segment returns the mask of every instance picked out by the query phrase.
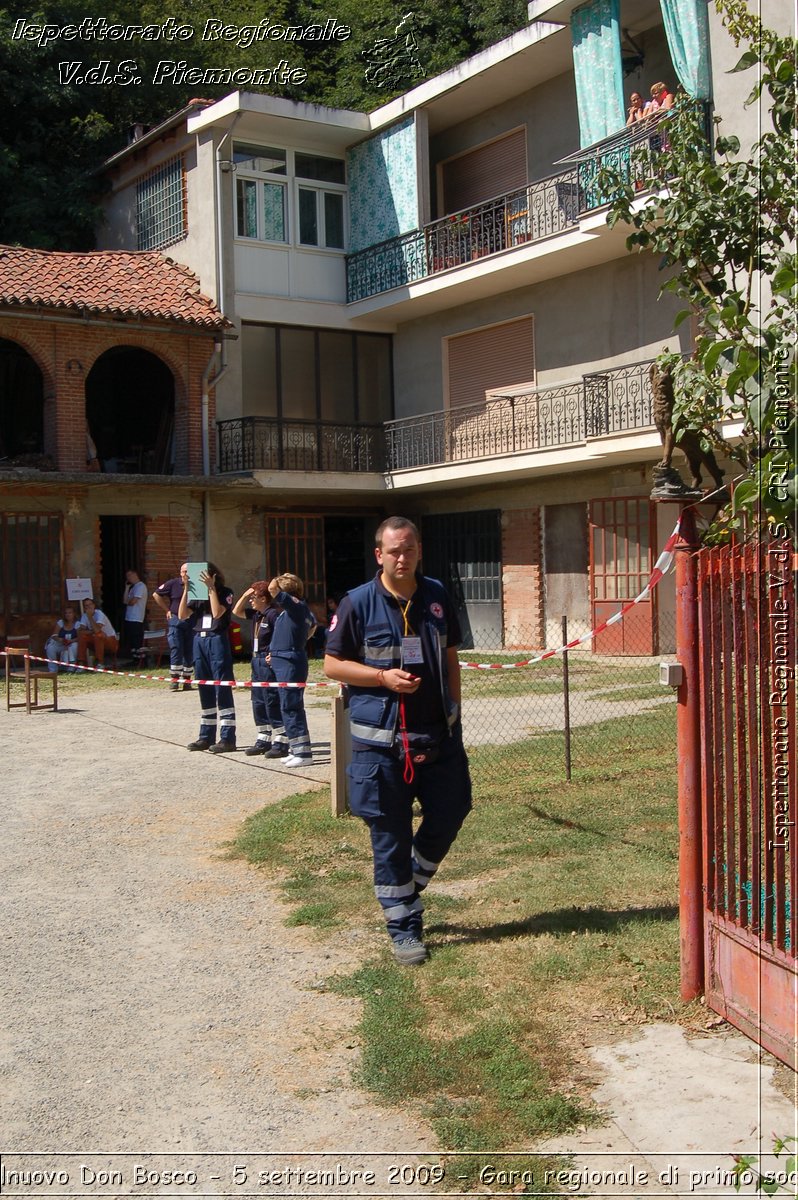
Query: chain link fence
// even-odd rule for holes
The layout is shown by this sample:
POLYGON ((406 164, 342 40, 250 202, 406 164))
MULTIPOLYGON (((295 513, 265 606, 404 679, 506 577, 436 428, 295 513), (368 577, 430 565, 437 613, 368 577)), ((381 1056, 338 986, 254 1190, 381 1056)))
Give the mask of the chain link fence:
MULTIPOLYGON (((588 642, 581 648, 527 665, 515 665, 537 657, 541 651, 499 650, 485 644, 459 653, 461 664, 481 663, 479 670, 464 664, 462 674, 464 740, 471 756, 475 783, 501 766, 501 774, 527 766, 531 758, 544 767, 552 782, 576 777, 581 767, 600 759, 604 748, 610 756, 621 741, 626 752, 639 748, 641 760, 650 760, 652 750, 661 760, 663 769, 673 771, 676 764, 676 697, 674 689, 659 683, 659 662, 674 659, 673 653, 647 654, 598 654, 588 642)), ((663 645, 673 645, 673 631, 661 630, 663 645)))

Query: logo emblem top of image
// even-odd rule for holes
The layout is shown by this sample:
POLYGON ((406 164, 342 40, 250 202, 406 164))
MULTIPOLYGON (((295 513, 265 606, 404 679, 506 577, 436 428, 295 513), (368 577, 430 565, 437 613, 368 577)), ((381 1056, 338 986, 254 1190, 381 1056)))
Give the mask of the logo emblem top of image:
POLYGON ((369 49, 362 52, 368 64, 365 73, 365 80, 373 86, 383 89, 396 89, 403 83, 427 75, 418 58, 418 44, 415 34, 415 15, 412 11, 407 13, 395 27, 393 37, 377 39, 369 49))

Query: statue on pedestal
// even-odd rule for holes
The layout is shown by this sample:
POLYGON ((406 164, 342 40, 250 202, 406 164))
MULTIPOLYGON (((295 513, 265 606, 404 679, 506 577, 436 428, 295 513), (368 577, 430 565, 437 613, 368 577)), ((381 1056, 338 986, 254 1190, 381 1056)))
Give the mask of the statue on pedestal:
POLYGON ((711 449, 703 450, 699 434, 686 428, 677 441, 677 435, 683 427, 673 421, 674 401, 674 387, 670 365, 660 368, 655 361, 650 369, 653 402, 652 406, 654 422, 663 443, 663 458, 652 470, 653 487, 651 494, 651 499, 699 499, 703 496, 701 466, 705 467, 714 480, 715 487, 723 490, 715 499, 724 504, 729 498, 724 486, 723 472, 719 466, 711 449), (686 485, 678 470, 672 466, 672 454, 677 445, 682 449, 687 459, 691 473, 690 484, 686 485))

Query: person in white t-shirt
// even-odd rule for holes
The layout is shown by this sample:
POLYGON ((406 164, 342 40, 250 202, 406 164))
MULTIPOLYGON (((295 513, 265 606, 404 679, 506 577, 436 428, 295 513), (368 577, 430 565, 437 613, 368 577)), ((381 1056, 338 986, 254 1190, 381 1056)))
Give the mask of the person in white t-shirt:
POLYGON ((106 650, 115 653, 118 649, 118 637, 108 618, 96 605, 92 598, 83 600, 83 616, 79 624, 77 662, 85 666, 87 662, 87 652, 89 648, 93 649, 97 663, 101 665, 104 661, 106 650))
POLYGON ((147 598, 147 589, 145 584, 141 579, 137 570, 129 567, 125 576, 126 583, 123 594, 122 602, 125 606, 123 639, 127 652, 134 659, 143 645, 144 635, 144 626, 147 598))

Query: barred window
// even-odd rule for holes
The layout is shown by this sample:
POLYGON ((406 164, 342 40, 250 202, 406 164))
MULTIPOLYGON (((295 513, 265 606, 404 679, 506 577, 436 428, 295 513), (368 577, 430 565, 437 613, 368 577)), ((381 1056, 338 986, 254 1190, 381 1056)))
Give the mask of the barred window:
POLYGON ((63 601, 63 580, 61 534, 61 518, 59 514, 39 513, 0 513, 0 597, 5 615, 47 614, 60 612, 63 601))
POLYGON ((183 238, 187 231, 183 162, 181 156, 176 156, 144 176, 138 183, 136 193, 138 250, 161 249, 183 238))

